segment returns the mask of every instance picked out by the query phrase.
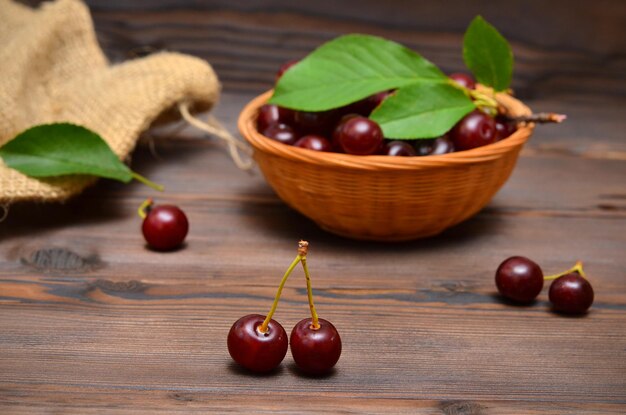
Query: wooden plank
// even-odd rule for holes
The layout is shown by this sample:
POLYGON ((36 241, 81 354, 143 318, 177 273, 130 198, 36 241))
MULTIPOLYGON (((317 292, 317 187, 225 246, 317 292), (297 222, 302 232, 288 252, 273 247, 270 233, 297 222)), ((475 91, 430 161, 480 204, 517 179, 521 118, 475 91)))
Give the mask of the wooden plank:
POLYGON ((190 53, 206 59, 213 64, 229 90, 260 90, 271 86, 277 66, 288 60, 300 58, 323 42, 343 33, 360 32, 379 35, 399 41, 418 51, 449 72, 461 70, 463 66, 461 56, 462 34, 471 19, 481 13, 499 28, 512 41, 516 57, 516 71, 514 86, 522 97, 552 97, 577 93, 612 95, 626 95, 623 73, 626 69, 623 52, 626 48, 623 23, 626 16, 625 3, 614 0, 572 3, 562 0, 549 2, 516 0, 498 3, 479 1, 469 5, 461 0, 447 1, 444 12, 439 4, 412 3, 396 0, 389 2, 318 2, 309 5, 285 0, 272 2, 272 6, 260 7, 254 3, 223 1, 206 3, 190 2, 186 4, 164 0, 145 2, 135 2, 91 0, 99 39, 113 59, 125 58, 125 52, 134 48, 147 45, 190 53), (594 18, 589 18, 588 9, 593 8, 594 18))

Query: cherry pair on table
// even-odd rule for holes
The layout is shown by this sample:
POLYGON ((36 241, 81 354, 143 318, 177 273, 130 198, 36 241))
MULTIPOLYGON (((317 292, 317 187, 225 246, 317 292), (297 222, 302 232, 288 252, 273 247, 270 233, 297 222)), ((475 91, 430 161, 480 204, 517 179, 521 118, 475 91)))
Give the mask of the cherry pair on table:
POLYGON ((285 357, 289 342, 294 360, 298 368, 305 373, 311 375, 322 375, 329 372, 335 365, 339 359, 342 347, 341 340, 338 332, 331 322, 318 317, 313 300, 310 275, 307 265, 306 258, 308 250, 308 241, 299 241, 298 254, 285 273, 281 281, 273 304, 267 316, 255 314, 247 315, 236 321, 230 329, 227 340, 227 344, 230 355, 237 363, 252 372, 261 373, 266 373, 271 371, 279 365, 285 357), (291 273, 300 262, 305 273, 311 318, 304 319, 297 323, 293 329, 288 342, 286 332, 282 325, 272 318, 277 306, 284 286, 291 273))

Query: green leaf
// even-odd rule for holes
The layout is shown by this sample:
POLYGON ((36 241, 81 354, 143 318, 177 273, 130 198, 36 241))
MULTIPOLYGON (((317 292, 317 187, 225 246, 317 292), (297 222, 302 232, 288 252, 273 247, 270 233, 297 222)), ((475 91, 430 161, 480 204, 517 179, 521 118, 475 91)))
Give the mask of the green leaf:
POLYGON ((423 82, 446 82, 447 78, 437 67, 420 55, 397 43, 375 36, 354 34, 339 37, 324 44, 310 54, 283 74, 276 87, 273 95, 269 102, 280 106, 303 111, 322 111, 343 106, 378 92, 423 82))
POLYGON ((134 177, 134 173, 118 159, 106 143, 98 134, 84 127, 67 123, 55 123, 35 126, 19 134, 13 139, 0 148, 0 155, 6 165, 31 177, 48 177, 75 174, 82 174, 103 177, 128 182, 134 177))
POLYGON ((478 82, 484 85, 492 87, 496 91, 503 91, 507 89, 511 83, 513 67, 513 55, 509 44, 505 38, 490 24, 479 15, 473 19, 465 33, 463 49, 463 55, 466 66, 471 70, 478 82))
POLYGON ((431 138, 443 135, 457 122, 465 115, 475 109, 473 102, 458 88, 448 84, 416 84, 399 89, 394 95, 388 97, 369 117, 380 125, 386 138, 402 139, 431 138))

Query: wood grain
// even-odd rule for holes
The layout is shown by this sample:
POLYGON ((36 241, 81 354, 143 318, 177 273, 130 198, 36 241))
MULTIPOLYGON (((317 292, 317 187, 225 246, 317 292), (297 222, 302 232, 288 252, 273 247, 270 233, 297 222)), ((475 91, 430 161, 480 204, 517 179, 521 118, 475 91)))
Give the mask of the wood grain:
MULTIPOLYGON (((285 206, 265 183, 260 174, 237 171, 220 144, 188 128, 165 127, 149 132, 133 156, 133 169, 167 186, 161 200, 181 205, 188 214, 192 228, 186 246, 175 253, 155 253, 144 247, 135 210, 144 198, 155 195, 147 187, 103 181, 65 205, 15 205, 0 226, 0 413, 127 414, 234 412, 268 413, 567 414, 620 414, 626 412, 626 201, 625 88, 624 82, 624 2, 602 0, 593 3, 594 18, 588 18, 589 2, 492 2, 484 15, 506 31, 518 53, 518 91, 533 109, 566 112, 570 117, 564 125, 540 127, 525 149, 509 182, 479 215, 435 238, 399 244, 362 243, 332 236, 285 206), (266 313, 283 270, 292 260, 299 237, 311 240, 310 262, 319 314, 334 322, 343 337, 345 352, 331 376, 315 380, 299 374, 289 354, 278 371, 268 376, 250 376, 231 362, 224 342, 231 323, 246 313, 266 313), (546 273, 558 272, 583 259, 597 296, 591 313, 577 319, 550 313, 546 289, 533 306, 521 307, 505 303, 496 295, 492 276, 497 265, 510 255, 526 255, 539 262, 546 273), (521 19, 521 10, 533 18, 521 19)), ((301 4, 276 0, 262 6, 255 2, 91 1, 99 37, 112 59, 121 59, 130 48, 148 44, 192 52, 214 63, 227 89, 215 114, 233 131, 237 114, 246 101, 269 86, 278 63, 302 53, 340 32, 361 31, 390 36, 426 52, 447 70, 460 68, 459 47, 464 24, 487 2, 451 3, 445 19, 436 3, 406 6, 404 2, 362 2, 356 13, 353 2, 301 4)), ((288 330, 308 313, 302 273, 297 271, 287 285, 276 317, 288 330)))

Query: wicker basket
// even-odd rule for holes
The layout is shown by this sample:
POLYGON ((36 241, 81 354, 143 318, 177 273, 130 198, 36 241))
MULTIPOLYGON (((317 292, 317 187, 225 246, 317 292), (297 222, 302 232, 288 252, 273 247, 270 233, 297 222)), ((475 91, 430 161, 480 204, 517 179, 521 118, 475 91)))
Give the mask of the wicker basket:
MULTIPOLYGON (((254 157, 269 184, 286 203, 330 232, 355 239, 386 241, 402 241, 432 236, 469 218, 485 206, 510 176, 522 147, 529 138, 534 128, 532 124, 519 128, 511 137, 490 145, 470 150, 435 156, 414 157, 363 156, 318 152, 286 145, 261 135, 256 128, 258 109, 271 97, 272 91, 268 91, 249 102, 239 116, 238 125, 241 133, 254 148, 254 157)), ((530 109, 518 100, 500 93, 497 101, 514 116, 531 114, 530 109)))

